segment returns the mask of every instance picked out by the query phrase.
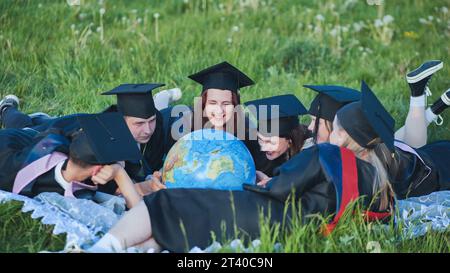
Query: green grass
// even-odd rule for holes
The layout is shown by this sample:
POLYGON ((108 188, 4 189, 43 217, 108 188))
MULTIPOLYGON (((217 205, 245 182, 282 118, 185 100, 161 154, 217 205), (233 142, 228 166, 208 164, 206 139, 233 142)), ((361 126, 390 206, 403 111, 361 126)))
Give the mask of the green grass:
POLYGON ((9 252, 36 252, 45 250, 50 251, 54 251, 61 250, 65 244, 65 235, 52 235, 53 226, 40 224, 42 223, 37 219, 31 219, 31 213, 22 213, 21 210, 23 203, 18 201, 8 202, 9 203, 0 204, 0 253, 9 252))
MULTIPOLYGON (((284 226, 279 224, 271 225, 267 218, 261 217, 260 221, 261 233, 259 246, 251 248, 250 240, 239 248, 231 247, 231 241, 224 241, 224 247, 218 252, 241 252, 250 247, 251 251, 258 252, 305 253, 359 253, 363 252, 378 253, 450 253, 450 230, 443 232, 429 232, 423 236, 410 239, 409 234, 405 233, 401 224, 394 224, 394 218, 383 224, 379 222, 368 222, 357 215, 362 215, 360 206, 354 203, 348 207, 336 227, 330 235, 324 237, 321 227, 331 219, 325 218, 318 215, 310 216, 311 220, 307 225, 302 222, 303 217, 298 206, 292 208, 291 226, 284 226), (277 243, 281 245, 274 248, 277 243)), ((247 237, 242 232, 238 232, 236 238, 240 238, 244 242, 247 237)))
MULTIPOLYGON (((429 59, 442 59, 445 67, 434 76, 430 87, 433 93, 430 103, 449 87, 450 14, 443 12, 442 7, 449 5, 447 0, 422 1, 418 0, 387 1, 381 6, 370 6, 364 0, 356 1, 339 0, 331 1, 285 0, 248 1, 254 5, 241 5, 246 1, 230 0, 215 1, 207 0, 103 1, 103 6, 97 1, 82 0, 81 7, 69 7, 65 1, 39 0, 2 0, 0 4, 0 96, 13 93, 21 98, 21 109, 27 112, 44 111, 53 115, 100 111, 115 100, 98 94, 125 82, 164 82, 170 87, 180 87, 183 91, 183 103, 190 104, 200 91, 198 86, 185 76, 225 59, 240 68, 254 79, 257 84, 242 91, 242 101, 291 92, 298 96, 305 105, 309 104, 315 94, 301 86, 305 84, 336 84, 359 88, 361 79, 366 80, 397 121, 396 128, 403 125, 409 106, 409 91, 404 74, 429 59), (376 28, 374 21, 390 14, 395 20, 384 27, 376 28), (356 33, 353 24, 362 21, 366 26, 356 33), (419 23, 420 18, 428 19, 429 15, 434 19, 428 24, 419 23), (103 23, 103 37, 97 29, 103 23), (101 17, 99 12, 104 6, 106 13, 101 17), (158 19, 153 18, 156 12, 160 15, 158 19)), ((0 205, 1 233, 9 235, 0 239, 0 251, 35 251, 39 249, 58 248, 50 238, 35 244, 26 243, 48 232, 38 231, 40 226, 18 212, 12 214, 13 223, 3 212, 11 210, 10 205, 0 205), (24 241, 18 241, 8 232, 12 230, 24 230, 24 241)), ((448 233, 428 235, 422 238, 386 247, 387 251, 403 251, 418 252, 424 244, 430 252, 448 251, 448 233), (440 242, 446 242, 447 246, 443 248, 440 242)), ((281 240, 297 242, 304 240, 304 248, 289 247, 285 251, 348 251, 343 245, 327 240, 310 241, 308 236, 294 233, 295 237, 281 240)), ((449 118, 446 112, 443 126, 429 126, 429 141, 450 138, 449 118)), ((359 243, 349 251, 365 251, 364 243, 359 243)), ((364 237, 365 231, 357 235, 364 237)))

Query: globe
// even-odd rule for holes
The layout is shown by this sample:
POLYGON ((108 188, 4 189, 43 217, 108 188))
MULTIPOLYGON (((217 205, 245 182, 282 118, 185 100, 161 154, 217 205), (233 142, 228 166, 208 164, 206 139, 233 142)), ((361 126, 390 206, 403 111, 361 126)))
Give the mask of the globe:
POLYGON ((177 141, 168 153, 163 166, 162 179, 166 184, 167 188, 203 188, 225 190, 243 190, 243 183, 254 184, 256 177, 255 165, 252 157, 249 151, 242 141, 238 139, 234 136, 224 131, 211 129, 202 129, 190 133, 184 136, 177 141), (172 168, 167 168, 173 164, 172 168))

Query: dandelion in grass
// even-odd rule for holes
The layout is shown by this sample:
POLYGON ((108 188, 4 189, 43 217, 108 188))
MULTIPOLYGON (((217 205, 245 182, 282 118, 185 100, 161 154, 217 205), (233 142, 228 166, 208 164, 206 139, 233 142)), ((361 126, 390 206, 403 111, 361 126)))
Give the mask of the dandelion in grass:
POLYGON ((422 24, 428 24, 428 21, 427 20, 423 18, 419 18, 419 22, 422 24))
POLYGON ((358 33, 359 32, 365 27, 364 22, 360 21, 361 22, 357 22, 353 23, 353 28, 354 32, 358 33))
POLYGON ((390 15, 385 15, 383 18, 383 23, 387 25, 388 24, 389 24, 394 21, 394 18, 390 15))
POLYGON ((383 21, 380 19, 376 19, 374 23, 374 26, 377 28, 379 28, 383 26, 383 21))
POLYGON ((446 8, 445 6, 441 8, 441 12, 446 15, 447 13, 448 15, 448 11, 449 11, 447 7, 446 8))
POLYGON ((158 20, 160 16, 160 14, 158 13, 154 13, 153 16, 155 20, 155 38, 156 42, 159 42, 159 31, 158 20))
POLYGON ((374 27, 373 31, 375 38, 382 42, 385 45, 389 45, 392 39, 394 31, 392 27, 391 27, 393 20, 394 22, 394 17, 390 15, 386 15, 381 19, 379 18, 374 21, 374 27))
POLYGON ((104 43, 104 32, 103 21, 103 17, 106 12, 105 8, 100 8, 99 12, 100 16, 100 25, 98 29, 97 27, 97 30, 100 34, 100 39, 101 43, 104 43))
POLYGON ((344 26, 341 28, 343 33, 347 33, 349 31, 349 27, 348 26, 344 26))
POLYGON ((81 21, 85 19, 87 15, 85 13, 81 13, 78 15, 78 19, 81 21))
POLYGON ((317 15, 315 16, 317 17, 315 17, 317 21, 321 22, 325 21, 325 17, 323 15, 319 14, 317 15))

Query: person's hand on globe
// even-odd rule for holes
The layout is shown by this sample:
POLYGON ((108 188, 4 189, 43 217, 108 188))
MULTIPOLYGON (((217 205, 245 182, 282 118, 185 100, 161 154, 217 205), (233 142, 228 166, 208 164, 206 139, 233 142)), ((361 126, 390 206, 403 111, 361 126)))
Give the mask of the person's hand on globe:
POLYGON ((267 184, 271 179, 272 178, 268 176, 262 172, 257 170, 256 173, 256 179, 257 185, 262 187, 266 187, 267 184))
POLYGON ((155 171, 151 177, 151 179, 135 184, 136 188, 136 189, 141 196, 144 196, 160 190, 162 189, 166 189, 167 187, 161 181, 161 174, 159 171, 155 171))

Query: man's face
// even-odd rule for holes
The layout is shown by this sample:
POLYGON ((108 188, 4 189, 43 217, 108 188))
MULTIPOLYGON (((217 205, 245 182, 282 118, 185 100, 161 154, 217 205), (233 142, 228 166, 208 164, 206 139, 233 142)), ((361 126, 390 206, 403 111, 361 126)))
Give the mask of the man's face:
POLYGON ((156 124, 156 115, 154 115, 147 119, 145 119, 136 117, 126 116, 125 119, 127 125, 135 140, 139 143, 143 144, 147 143, 150 139, 155 130, 156 124))

